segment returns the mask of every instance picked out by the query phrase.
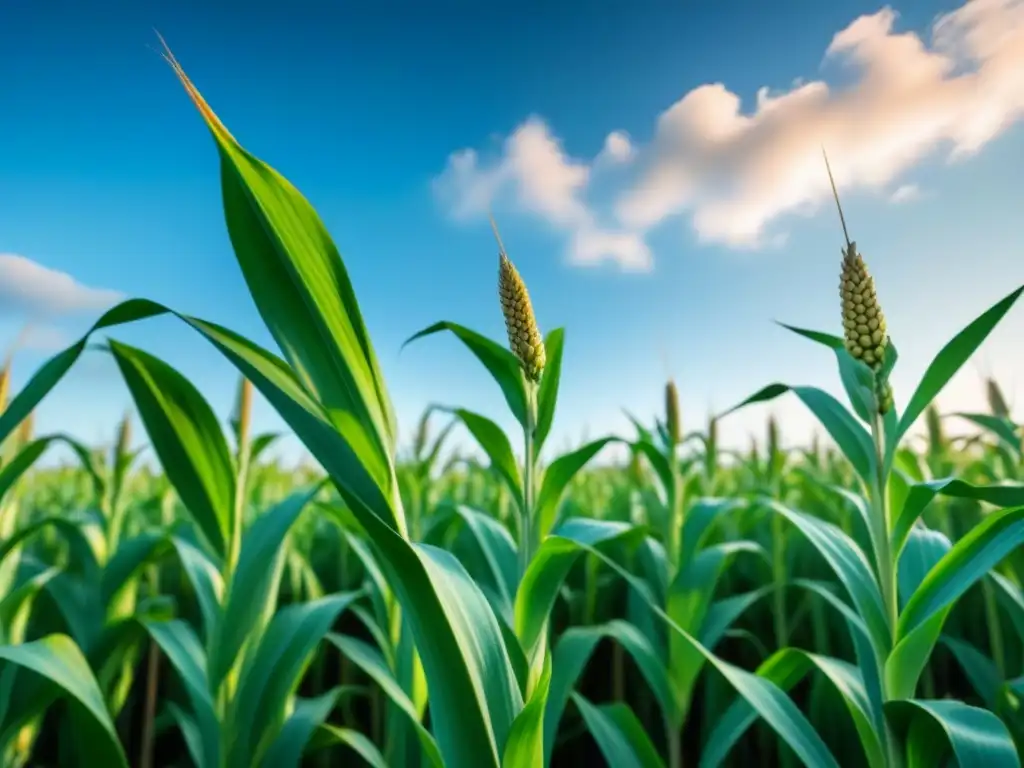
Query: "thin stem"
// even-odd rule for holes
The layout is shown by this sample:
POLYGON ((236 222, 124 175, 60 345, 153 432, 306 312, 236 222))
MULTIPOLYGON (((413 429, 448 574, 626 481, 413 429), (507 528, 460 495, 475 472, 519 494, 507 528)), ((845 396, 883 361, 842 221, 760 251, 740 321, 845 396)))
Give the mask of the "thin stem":
POLYGON ((881 416, 876 414, 872 421, 872 435, 875 448, 875 476, 871 493, 873 537, 876 550, 878 576, 890 629, 895 634, 898 617, 898 610, 896 576, 896 565, 894 561, 889 538, 890 523, 886 497, 887 479, 885 465, 885 442, 884 429, 881 416))
MULTIPOLYGON (((876 411, 872 423, 872 436, 875 449, 875 475, 871 490, 871 533, 875 549, 878 577, 891 635, 895 638, 899 610, 895 563, 889 538, 890 524, 886 494, 887 485, 886 456, 884 426, 881 415, 876 411)), ((896 768, 902 764, 901 756, 895 739, 886 727, 886 747, 889 764, 896 768)), ((889 700, 889 693, 883 675, 882 686, 883 700, 889 700)))
POLYGON ((668 768, 682 768, 683 765, 681 743, 681 729, 667 714, 665 717, 665 723, 668 751, 668 768))
POLYGON ((526 388, 527 401, 526 416, 526 423, 524 430, 523 507, 521 511, 520 540, 519 544, 520 576, 524 575, 532 558, 533 541, 532 520, 534 509, 534 489, 535 471, 534 438, 536 419, 536 385, 531 381, 527 381, 526 388))

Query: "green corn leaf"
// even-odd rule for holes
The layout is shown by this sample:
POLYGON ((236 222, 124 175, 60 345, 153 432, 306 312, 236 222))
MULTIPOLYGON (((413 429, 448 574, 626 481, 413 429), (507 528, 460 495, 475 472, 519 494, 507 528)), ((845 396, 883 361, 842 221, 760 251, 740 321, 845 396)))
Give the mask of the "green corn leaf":
POLYGON ((508 438, 498 425, 486 417, 461 408, 442 408, 457 417, 467 428, 491 462, 492 468, 504 482, 520 507, 523 505, 522 484, 518 465, 508 438))
POLYGON ((897 436, 902 437, 946 385, 974 353, 1013 305, 1024 290, 1021 286, 991 307, 962 330, 940 351, 929 366, 910 400, 897 428, 897 436))
POLYGON ((209 642, 214 631, 222 609, 224 593, 224 583, 220 572, 207 554, 188 541, 178 536, 173 536, 171 540, 183 569, 193 588, 203 620, 204 638, 209 642))
POLYGON ((414 727, 423 749, 423 753, 432 767, 441 768, 444 764, 441 754, 433 737, 421 722, 415 705, 398 683, 381 654, 359 639, 331 632, 327 637, 330 642, 335 645, 342 654, 370 677, 387 697, 406 714, 414 727))
POLYGON ((886 665, 887 688, 893 698, 907 699, 913 696, 915 686, 929 654, 938 638, 945 620, 955 603, 967 590, 1024 541, 1024 506, 1000 511, 990 515, 958 542, 934 565, 906 603, 900 615, 897 631, 897 643, 886 665))
POLYGON ((552 653, 552 673, 551 686, 544 715, 545 745, 545 765, 549 764, 554 747, 557 730, 565 709, 598 643, 606 637, 618 643, 632 658, 665 717, 677 724, 682 716, 682 708, 672 688, 666 667, 647 637, 631 624, 620 620, 614 620, 602 625, 570 628, 560 636, 552 653))
POLYGON ((184 376, 162 361, 140 350, 111 341, 110 348, 130 392, 165 472, 195 522, 217 555, 224 556, 231 533, 235 491, 233 464, 223 432, 212 409, 198 391, 184 376))
POLYGON ((209 659, 209 679, 214 689, 218 688, 237 658, 247 640, 261 629, 261 624, 272 614, 277 598, 277 588, 283 568, 284 539, 320 488, 319 483, 314 489, 296 492, 257 519, 243 535, 240 555, 232 582, 228 585, 223 615, 208 647, 209 659))
POLYGON ((544 470, 543 476, 534 511, 540 536, 545 536, 555 523, 559 505, 569 485, 573 479, 604 447, 613 442, 622 442, 617 438, 607 437, 592 441, 573 451, 558 457, 544 470))
POLYGON ((345 732, 341 738, 336 738, 337 734, 321 732, 326 720, 344 695, 353 691, 352 687, 338 686, 314 698, 296 698, 294 708, 263 757, 259 768, 300 768, 304 753, 339 744, 351 745, 373 768, 387 768, 387 764, 374 745, 369 741, 370 750, 365 753, 358 747, 353 746, 346 734, 355 733, 347 729, 330 729, 345 732))
POLYGON ((274 616, 262 637, 251 662, 243 672, 235 698, 230 725, 229 764, 244 768, 261 762, 261 755, 284 725, 287 718, 286 705, 295 691, 315 649, 340 615, 361 593, 344 593, 325 597, 311 602, 287 606, 274 616))
POLYGON ((217 715, 207 674, 207 658, 192 628, 180 619, 161 622, 146 622, 145 627, 164 653, 181 680, 188 695, 192 710, 184 726, 190 730, 184 732, 192 754, 201 756, 196 760, 201 768, 215 768, 221 765, 220 721, 217 715))
POLYGON ((879 589, 866 557, 853 541, 838 527, 790 508, 778 502, 769 500, 764 503, 770 509, 788 519, 808 540, 824 558, 846 589, 859 613, 863 617, 874 647, 879 651, 890 648, 892 640, 879 589))
POLYGON ((909 700, 889 702, 886 706, 887 717, 904 737, 906 768, 930 768, 943 764, 951 756, 961 768, 1020 768, 1021 763, 1014 744, 1004 724, 991 712, 951 700, 909 700))
MULTIPOLYGON (((853 722, 868 764, 873 768, 883 768, 887 765, 883 733, 879 732, 872 717, 872 707, 858 669, 845 661, 792 648, 785 648, 775 653, 759 666, 758 675, 772 682, 783 690, 790 690, 813 670, 819 672, 840 695, 853 722)), ((723 765, 728 755, 739 739, 757 719, 757 714, 746 700, 739 698, 719 719, 703 750, 700 766, 723 765)))
POLYGON ((550 654, 545 654, 541 675, 533 689, 526 704, 514 721, 505 746, 501 768, 531 768, 544 765, 545 751, 545 740, 544 717, 549 693, 552 671, 550 654))
POLYGON ((663 768, 664 764, 638 719, 629 707, 623 704, 614 704, 597 707, 578 694, 573 694, 573 700, 587 724, 588 729, 594 737, 608 765, 624 768, 663 768))
POLYGON ((102 694, 84 656, 76 644, 66 635, 52 634, 32 642, 14 646, 0 646, 0 659, 36 674, 52 685, 55 695, 66 697, 72 702, 82 750, 87 750, 91 760, 98 760, 104 766, 129 766, 102 694))
POLYGON ((544 341, 546 362, 537 394, 537 421, 534 438, 534 451, 539 455, 551 430, 555 413, 560 383, 564 344, 564 329, 558 328, 548 333, 544 341))
POLYGON ((807 406, 837 444, 862 479, 868 482, 875 462, 873 445, 870 435, 836 399, 822 390, 812 387, 792 387, 778 382, 767 386, 745 400, 721 414, 718 418, 722 418, 748 405, 766 402, 788 392, 792 392, 807 406))
POLYGON ((444 331, 448 331, 455 335, 477 358, 485 367, 498 384, 513 415, 522 427, 526 426, 526 391, 520 363, 513 353, 501 345, 466 327, 443 320, 416 333, 403 343, 403 347, 416 340, 444 331))
POLYGON ((892 550, 894 557, 898 557, 912 528, 931 501, 938 495, 954 498, 972 499, 1003 507, 1024 505, 1024 484, 1014 483, 1002 483, 983 486, 978 486, 956 478, 949 477, 914 484, 910 486, 905 501, 896 513, 891 534, 892 550))

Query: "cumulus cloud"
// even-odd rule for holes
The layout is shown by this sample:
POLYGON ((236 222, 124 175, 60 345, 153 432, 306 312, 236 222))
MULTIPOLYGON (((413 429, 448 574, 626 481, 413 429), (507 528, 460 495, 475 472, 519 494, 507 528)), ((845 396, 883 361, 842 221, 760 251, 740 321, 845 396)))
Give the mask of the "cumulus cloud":
MULTIPOLYGON (((501 158, 483 162, 475 149, 464 149, 450 155, 445 171, 434 181, 434 191, 456 218, 464 220, 485 215, 501 191, 510 190, 520 208, 539 216, 555 226, 571 232, 570 258, 578 264, 594 264, 609 258, 628 269, 648 269, 651 262, 650 251, 639 234, 622 229, 601 227, 583 198, 591 175, 590 163, 570 158, 542 118, 533 116, 523 123, 504 142, 501 158)), ((606 142, 605 150, 620 162, 626 158, 629 142, 625 134, 617 134, 606 142)))
POLYGON ((123 297, 116 291, 88 287, 78 282, 69 274, 46 267, 25 257, 13 254, 0 254, 0 314, 9 315, 49 316, 68 315, 101 311, 108 308, 123 297))
POLYGON ((827 147, 835 168, 837 185, 881 190, 912 166, 934 152, 946 150, 951 160, 969 156, 1024 115, 1024 2, 1020 0, 974 0, 933 22, 930 46, 914 33, 896 31, 897 14, 889 8, 859 18, 834 36, 825 53, 827 61, 851 68, 855 77, 849 86, 834 91, 825 81, 805 82, 775 96, 762 87, 753 112, 743 113, 739 96, 722 84, 704 85, 689 92, 658 118, 654 140, 646 154, 644 174, 619 198, 617 212, 626 224, 642 231, 675 214, 688 213, 700 238, 739 247, 761 246, 768 225, 783 214, 811 211, 829 196, 828 180, 822 170, 821 146, 827 147))
POLYGON ((603 148, 594 164, 606 163, 611 164, 619 164, 629 162, 635 155, 636 151, 629 136, 623 131, 613 131, 607 135, 603 148))
POLYGON ((969 157, 1024 116, 1024 0, 972 0, 935 20, 925 35, 898 30, 898 14, 888 7, 856 19, 833 37, 823 53, 828 70, 842 70, 846 84, 836 88, 821 79, 798 78, 782 92, 759 88, 752 109, 744 110, 742 98, 722 83, 703 84, 689 91, 656 118, 652 141, 639 147, 621 130, 608 134, 600 153, 591 161, 570 158, 544 120, 532 116, 506 139, 500 157, 484 163, 473 148, 453 153, 435 187, 453 215, 466 219, 483 213, 499 195, 510 189, 518 205, 567 233, 570 259, 584 265, 610 259, 628 268, 648 268, 651 260, 645 233, 673 217, 687 217, 701 241, 753 249, 779 241, 778 220, 788 215, 809 215, 831 196, 820 152, 827 147, 839 189, 861 188, 883 195, 897 185, 891 199, 910 200, 918 191, 914 185, 899 183, 902 174, 928 157, 939 156, 955 162, 969 157), (613 198, 612 226, 603 223, 587 200, 595 185, 619 184, 599 191, 613 198), (598 165, 628 165, 628 176, 593 174, 598 165))

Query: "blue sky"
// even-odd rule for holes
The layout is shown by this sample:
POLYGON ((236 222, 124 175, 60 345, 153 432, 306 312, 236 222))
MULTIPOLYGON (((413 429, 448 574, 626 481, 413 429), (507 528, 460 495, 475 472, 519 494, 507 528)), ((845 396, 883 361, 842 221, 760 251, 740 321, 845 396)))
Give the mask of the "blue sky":
MULTIPOLYGON (((839 389, 830 355, 772 325, 774 319, 837 332, 836 291, 841 229, 828 197, 820 146, 827 144, 852 232, 873 273, 902 360, 894 384, 903 403, 932 356, 956 330, 1024 280, 1019 220, 1024 201, 1017 168, 1024 153, 1024 12, 1021 0, 983 0, 967 12, 956 2, 899 2, 892 7, 860 2, 573 3, 397 4, 372 12, 365 3, 295 2, 257 8, 225 3, 148 4, 104 1, 53 11, 31 2, 5 3, 0 11, 2 61, 0 153, 0 345, 8 345, 28 318, 35 330, 15 360, 15 387, 55 350, 81 333, 112 294, 147 297, 228 326, 270 346, 235 263, 222 219, 216 154, 201 121, 171 72, 155 52, 157 27, 212 107, 246 148, 290 178, 318 209, 346 260, 403 425, 410 426, 429 402, 457 403, 510 423, 497 388, 455 339, 440 336, 399 351, 405 337, 439 319, 457 321, 500 339, 504 330, 496 300, 496 250, 483 210, 492 206, 509 253, 527 282, 543 330, 565 326, 567 346, 554 448, 627 427, 622 408, 647 416, 657 409, 669 373, 680 383, 685 421, 694 424, 773 380, 839 389)), ((37 412, 40 431, 67 430, 87 440, 108 440, 129 398, 110 361, 93 353, 37 412)), ((151 321, 110 335, 164 357, 194 381, 225 416, 234 396, 235 374, 203 340, 171 321, 151 321)), ((941 402, 951 410, 976 404, 979 369, 993 370, 1013 396, 1024 384, 1018 349, 1024 310, 1018 308, 941 402)), ((790 440, 805 439, 811 424, 797 403, 775 405, 790 440)), ((723 434, 733 444, 762 429, 765 408, 726 422, 723 434)), ((256 417, 265 428, 281 424, 262 403, 256 417)))

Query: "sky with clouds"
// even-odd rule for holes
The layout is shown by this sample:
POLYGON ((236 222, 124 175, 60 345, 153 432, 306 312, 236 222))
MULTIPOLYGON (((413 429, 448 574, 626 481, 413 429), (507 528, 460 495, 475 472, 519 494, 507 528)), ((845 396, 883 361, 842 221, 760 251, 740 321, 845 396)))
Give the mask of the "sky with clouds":
MULTIPOLYGON (((897 404, 904 403, 933 355, 953 333, 1024 280, 1019 169, 1024 153, 1024 0, 864 2, 692 3, 493 3, 484 8, 443 0, 428 11, 409 3, 375 11, 337 3, 296 1, 288 7, 181 4, 173 11, 120 0, 106 0, 53 15, 36 4, 13 2, 0 7, 3 121, 0 130, 0 348, 16 345, 15 386, 120 297, 143 296, 226 325, 271 347, 235 264, 220 208, 217 159, 211 140, 173 75, 153 50, 158 28, 200 90, 242 144, 294 182, 319 210, 347 262, 404 428, 431 402, 460 404, 511 424, 498 389, 454 338, 433 337, 400 351, 404 338, 439 319, 453 320, 500 339, 504 330, 496 298, 497 256, 486 213, 493 209, 510 255, 529 286, 542 330, 566 327, 565 367, 554 448, 628 427, 623 408, 647 418, 656 411, 667 375, 679 382, 685 420, 694 425, 773 380, 840 389, 830 353, 782 331, 773 320, 834 332, 840 327, 835 288, 843 240, 821 153, 827 149, 852 236, 866 257, 902 359, 894 377, 897 404)), ((88 440, 108 440, 129 399, 111 360, 94 351, 38 411, 40 430, 68 430, 88 440)), ((164 318, 110 334, 161 356, 196 381, 219 413, 228 414, 235 387, 233 370, 193 333, 164 318)), ((1017 308, 939 400, 946 411, 978 407, 981 374, 994 374, 1016 402, 1024 389, 1024 308, 1017 308)), ((721 430, 726 443, 744 444, 772 409, 782 418, 788 441, 806 440, 813 423, 797 402, 783 401, 728 418, 721 430)), ((265 428, 281 424, 262 403, 255 416, 265 428)))

